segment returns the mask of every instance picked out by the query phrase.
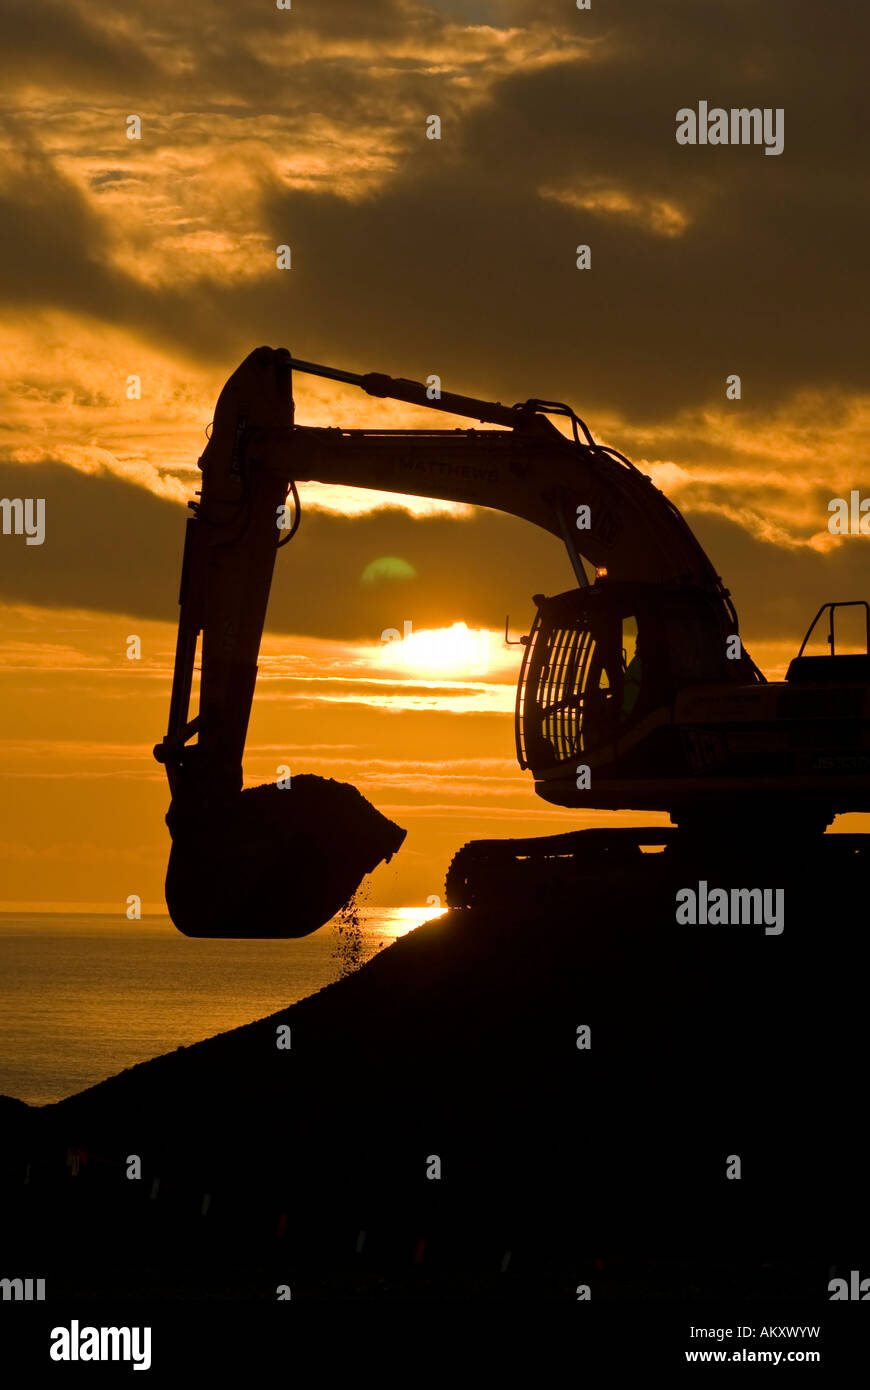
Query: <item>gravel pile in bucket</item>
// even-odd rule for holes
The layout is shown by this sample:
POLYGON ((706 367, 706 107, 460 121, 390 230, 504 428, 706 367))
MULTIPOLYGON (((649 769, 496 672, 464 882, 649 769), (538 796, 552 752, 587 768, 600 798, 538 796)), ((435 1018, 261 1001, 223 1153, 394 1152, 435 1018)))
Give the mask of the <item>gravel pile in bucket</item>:
POLYGON ((398 850, 407 832, 379 812, 353 785, 308 774, 294 776, 289 787, 268 784, 246 790, 208 815, 181 817, 171 809, 167 819, 173 840, 166 882, 166 899, 173 922, 185 935, 201 937, 302 937, 320 928, 350 899, 366 875, 398 850))

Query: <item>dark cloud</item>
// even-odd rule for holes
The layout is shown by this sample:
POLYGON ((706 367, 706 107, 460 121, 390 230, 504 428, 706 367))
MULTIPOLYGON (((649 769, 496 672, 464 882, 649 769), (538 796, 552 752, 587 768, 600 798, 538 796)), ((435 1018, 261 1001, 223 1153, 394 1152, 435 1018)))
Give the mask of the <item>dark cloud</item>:
MULTIPOLYGON (((525 628, 533 612, 533 592, 555 593, 574 585, 567 557, 556 539, 517 519, 480 509, 470 521, 439 517, 419 519, 397 511, 346 519, 305 509, 302 526, 293 542, 278 557, 269 610, 270 630, 378 642, 382 630, 411 621, 416 629, 458 621, 498 629, 510 611, 514 633, 525 628), (415 576, 377 584, 363 583, 363 571, 384 555, 401 559, 414 568, 415 576)), ((20 536, 0 536, 0 600, 50 607, 80 608, 169 621, 176 620, 185 510, 111 474, 81 474, 57 463, 4 467, 0 471, 0 496, 46 498, 46 538, 43 545, 28 547, 20 536)), ((822 601, 860 596, 866 584, 866 555, 860 539, 848 541, 826 555, 806 548, 788 552, 755 539, 729 521, 687 513, 687 517, 734 596, 749 641, 801 634, 822 601)))
MULTIPOLYGON (((226 301, 228 291, 221 291, 205 276, 180 288, 149 286, 112 259, 109 227, 92 209, 79 188, 42 152, 29 143, 20 145, 0 184, 0 302, 13 309, 59 309, 134 331, 169 351, 197 353, 222 360, 234 355, 239 341, 247 342, 246 329, 232 322, 232 311, 226 301)), ((268 298, 265 282, 260 292, 264 301, 268 298)))
POLYGON ((108 184, 116 184, 123 181, 130 176, 125 172, 118 170, 111 170, 92 176, 89 180, 90 186, 99 190, 102 187, 108 184))
MULTIPOLYGON (((519 627, 531 617, 533 591, 570 588, 573 574, 560 544, 538 529, 509 517, 481 511, 471 522, 441 517, 418 519, 397 511, 349 519, 306 510, 297 537, 278 557, 269 611, 271 630, 377 642, 383 629, 411 620, 415 628, 463 620, 475 626, 500 627, 508 610, 519 627), (414 568, 414 577, 375 585, 362 581, 366 567, 383 556, 398 557, 414 568)), ((56 463, 0 468, 0 496, 46 499, 46 538, 43 546, 26 546, 23 537, 0 536, 0 599, 49 607, 81 608, 175 621, 185 518, 184 509, 109 474, 83 474, 56 463)))
MULTIPOLYGON (((437 33, 451 15, 397 2, 363 6, 337 1, 282 13, 255 4, 188 11, 165 5, 150 8, 151 37, 185 34, 195 66, 184 84, 184 102, 201 111, 217 100, 255 117, 259 110, 329 111, 360 123, 386 121, 391 101, 408 114, 407 149, 383 192, 353 204, 335 194, 263 187, 263 276, 251 283, 215 285, 208 279, 158 291, 106 265, 105 232, 70 183, 48 165, 7 191, 0 209, 0 292, 8 304, 61 304, 214 361, 244 355, 252 342, 291 336, 297 349, 408 375, 436 371, 465 390, 568 397, 579 406, 661 420, 679 407, 723 398, 725 375, 740 372, 747 400, 768 406, 806 385, 861 391, 866 386, 865 311, 870 286, 868 189, 861 177, 868 101, 865 68, 870 18, 862 8, 778 0, 761 7, 738 0, 650 5, 633 0, 578 12, 562 2, 505 7, 504 13, 546 35, 547 28, 598 40, 591 59, 532 64, 497 82, 479 107, 463 117, 448 83, 418 70, 372 73, 369 59, 354 55, 352 41, 437 33), (678 147, 674 141, 675 111, 702 98, 714 103, 785 108, 785 153, 768 158, 761 148, 678 147), (283 21, 334 42, 329 56, 313 56, 284 79, 260 57, 261 39, 283 21), (637 218, 542 199, 542 186, 585 197, 616 191, 641 204, 637 218), (684 236, 665 238, 643 223, 649 202, 670 203, 691 219, 684 236), (294 271, 278 280, 272 248, 285 240, 294 246, 294 271), (446 116, 443 141, 425 141, 422 124, 431 107, 446 116), (574 246, 592 245, 593 270, 575 269, 574 246)), ((112 62, 116 40, 93 5, 84 19, 60 7, 44 28, 48 51, 63 37, 86 70, 126 74, 112 62)), ((30 7, 15 3, 7 17, 15 52, 35 42, 30 7)), ((144 63, 157 102, 182 100, 177 82, 144 63)))
POLYGON ((79 7, 64 0, 41 0, 37 5, 30 0, 4 0, 0 17, 0 48, 3 54, 5 84, 13 88, 20 81, 30 87, 37 82, 60 83, 69 91, 76 89, 91 93, 125 86, 130 91, 156 81, 160 72, 141 46, 119 32, 110 10, 94 3, 79 7))
POLYGON ((351 320, 364 320, 373 349, 406 367, 408 355, 431 370, 433 357, 455 378, 556 395, 641 417, 664 418, 681 406, 724 398, 724 376, 739 372, 747 399, 769 406, 805 386, 866 389, 865 306, 870 288, 868 187, 855 175, 864 163, 865 69, 870 23, 864 11, 828 10, 824 26, 817 5, 766 5, 763 19, 744 4, 622 6, 623 23, 607 9, 613 56, 522 70, 496 84, 489 101, 441 143, 421 152, 378 197, 350 211, 339 199, 273 190, 264 212, 274 236, 283 228, 299 245, 301 273, 293 285, 294 309, 304 325, 352 340, 351 320), (759 147, 678 147, 674 139, 676 110, 701 98, 727 105, 784 107, 785 151, 771 158, 759 147), (616 190, 632 199, 671 203, 691 220, 685 235, 668 238, 628 217, 541 200, 542 185, 588 197, 616 190), (592 245, 593 270, 576 271, 573 247, 582 241, 592 245))
POLYGON ((213 74, 215 58, 234 59, 236 76, 242 78, 246 66, 258 65, 256 46, 285 33, 338 34, 348 39, 383 36, 428 22, 425 7, 400 0, 330 0, 326 3, 296 4, 287 13, 262 0, 232 0, 218 5, 202 0, 181 7, 167 0, 150 0, 142 25, 134 11, 124 16, 126 24, 120 28, 114 7, 98 0, 85 0, 78 4, 62 0, 3 0, 0 25, 7 80, 13 83, 60 79, 68 90, 126 91, 129 97, 131 84, 148 83, 154 88, 177 77, 172 60, 180 44, 190 45, 197 58, 194 82, 213 74))
POLYGON ((22 536, 0 535, 0 593, 4 600, 50 607, 84 608, 153 618, 171 617, 177 597, 177 575, 169 562, 174 543, 183 537, 183 509, 160 499, 138 487, 107 474, 82 474, 56 462, 22 466, 0 465, 0 496, 45 499, 45 539, 42 545, 27 546, 22 536))
MULTIPOLYGON (((582 13, 563 0, 521 0, 498 7, 539 56, 496 81, 482 71, 470 105, 439 66, 408 58, 375 63, 410 39, 435 41, 463 6, 341 0, 279 12, 252 0, 234 6, 149 6, 146 46, 120 40, 109 8, 28 7, 16 1, 3 12, 11 67, 31 61, 38 13, 44 38, 31 73, 43 80, 65 44, 70 91, 98 69, 121 103, 134 87, 158 115, 215 110, 255 119, 277 111, 308 119, 320 113, 400 145, 395 169, 380 190, 351 202, 334 190, 292 189, 265 173, 250 225, 261 231, 262 276, 233 283, 208 278, 148 285, 112 258, 112 231, 56 160, 21 140, 0 196, 0 299, 13 309, 55 307, 132 330, 163 347, 227 374, 257 342, 283 343, 305 358, 424 379, 438 372, 446 388, 511 401, 535 395, 567 399, 590 418, 612 409, 633 423, 670 421, 678 412, 724 401, 724 378, 738 371, 754 419, 806 387, 866 393, 869 196, 864 178, 869 12, 845 3, 661 0, 615 0, 582 13), (676 146, 674 112, 700 101, 785 108, 785 150, 676 146), (306 59, 279 71, 266 44, 278 25, 297 33, 306 59), (635 205, 634 215, 569 205, 541 195, 547 189, 578 200, 620 194, 635 205), (668 203, 689 220, 680 237, 657 233, 649 209, 668 203), (442 142, 424 139, 424 117, 433 109, 446 118, 442 142), (573 249, 582 241, 592 245, 593 270, 577 271, 573 249), (274 247, 292 245, 293 271, 274 269, 274 247), (193 63, 182 84, 171 69, 179 53, 193 63), (565 44, 580 37, 592 41, 582 58, 565 44)), ((356 580, 366 564, 384 553, 405 556, 419 571, 411 598, 427 623, 460 614, 481 623, 547 584, 543 540, 523 527, 516 574, 503 559, 520 523, 482 517, 470 525, 395 517, 346 522, 311 515, 285 562, 302 564, 319 607, 309 630, 355 636, 389 625, 356 580), (451 561, 461 535, 470 578, 464 590, 451 561), (330 575, 341 581, 341 604, 330 593, 330 575)), ((57 551, 65 564, 32 547, 10 584, 45 585, 46 603, 79 585, 74 601, 164 615, 177 566, 176 510, 125 484, 58 472, 48 479, 78 518, 57 551), (129 574, 99 538, 105 508, 105 534, 138 536, 137 508, 164 540, 151 574, 129 574)), ((734 524, 700 520, 717 564, 766 636, 786 617, 777 593, 801 611, 829 593, 860 589, 859 550, 848 545, 831 555, 783 550, 753 540, 734 524)), ((727 446, 698 442, 707 462, 728 461, 727 446)), ((276 596, 275 618, 293 627, 304 621, 276 596)), ((129 167, 126 148, 111 176, 129 167)))
POLYGON ((795 653, 813 617, 824 602, 860 599, 867 597, 867 563, 862 537, 849 538, 834 550, 823 554, 807 547, 785 552, 773 545, 756 540, 740 527, 715 515, 694 516, 687 512, 692 528, 731 591, 741 620, 741 630, 749 647, 754 640, 793 640, 795 653))
POLYGON ((17 149, 15 164, 7 171, 0 190, 0 294, 6 304, 15 306, 55 304, 87 310, 88 305, 98 314, 111 278, 101 264, 100 257, 107 247, 103 227, 72 183, 57 172, 52 162, 33 146, 17 149))

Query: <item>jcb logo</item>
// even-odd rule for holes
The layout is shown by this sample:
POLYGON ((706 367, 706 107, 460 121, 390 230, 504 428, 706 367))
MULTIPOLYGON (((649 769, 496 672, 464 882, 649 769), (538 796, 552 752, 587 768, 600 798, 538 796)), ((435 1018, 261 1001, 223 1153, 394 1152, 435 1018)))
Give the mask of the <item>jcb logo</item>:
POLYGON ((692 771, 699 771, 719 766, 725 761, 726 751, 724 742, 718 734, 702 731, 689 730, 684 732, 685 746, 692 771))

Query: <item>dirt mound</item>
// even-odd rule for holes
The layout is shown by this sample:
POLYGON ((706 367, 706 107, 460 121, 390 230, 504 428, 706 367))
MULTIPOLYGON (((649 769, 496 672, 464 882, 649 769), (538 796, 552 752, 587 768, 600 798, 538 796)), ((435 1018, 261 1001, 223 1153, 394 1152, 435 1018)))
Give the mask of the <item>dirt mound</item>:
POLYGON ((830 1264, 861 1268, 846 1252, 868 1246, 866 1187, 870 1142, 854 1069, 866 1055, 866 882, 821 874, 807 858, 769 871, 785 894, 785 930, 769 936, 763 926, 684 926, 675 919, 675 892, 713 875, 643 860, 634 869, 602 867, 561 911, 526 902, 509 910, 457 909, 405 936, 345 979, 266 1019, 149 1061, 55 1105, 12 1115, 0 1156, 0 1212, 6 1268, 45 1273, 53 1297, 112 1287, 131 1295, 274 1299, 277 1284, 293 1284, 293 1298, 484 1296, 575 1300, 578 1282, 593 1284, 595 1301, 621 1287, 637 1298, 669 1279, 690 1298, 732 1268, 739 1296, 780 1259, 812 1269, 800 1297, 824 1297, 830 1264), (643 1272, 640 1261, 689 1261, 672 1275, 643 1272), (142 1180, 128 1178, 129 1155, 142 1158, 142 1180), (742 1161, 740 1181, 727 1176, 735 1155, 742 1161))
POLYGON ((269 784, 246 790, 208 817, 184 817, 171 808, 167 819, 173 839, 166 881, 166 899, 174 925, 187 936, 283 938, 304 936, 320 928, 351 898, 367 873, 397 852, 407 832, 383 815, 352 785, 303 773, 287 787, 269 784))

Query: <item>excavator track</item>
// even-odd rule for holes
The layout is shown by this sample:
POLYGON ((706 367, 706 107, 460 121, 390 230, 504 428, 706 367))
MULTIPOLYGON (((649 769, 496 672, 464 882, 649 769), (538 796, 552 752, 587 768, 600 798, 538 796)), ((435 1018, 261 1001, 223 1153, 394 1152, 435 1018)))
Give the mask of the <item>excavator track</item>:
POLYGON ((562 896, 588 877, 627 868, 638 863, 643 853, 643 847, 665 847, 676 842, 679 833, 674 827, 633 827, 629 828, 581 830, 553 836, 469 842, 457 851, 448 869, 445 885, 446 904, 449 908, 492 906, 562 896))
POLYGON ((767 838, 753 834, 700 838, 676 827, 633 827, 609 829, 587 829, 553 836, 516 839, 471 841, 459 849, 451 861, 444 886, 447 908, 486 908, 523 907, 569 901, 584 882, 614 874, 623 876, 641 867, 650 850, 661 849, 665 857, 657 862, 675 861, 701 872, 716 865, 725 865, 738 872, 753 860, 775 873, 779 856, 793 868, 796 852, 812 858, 814 869, 858 874, 864 882, 870 872, 870 835, 806 833, 798 842, 791 836, 767 838))

